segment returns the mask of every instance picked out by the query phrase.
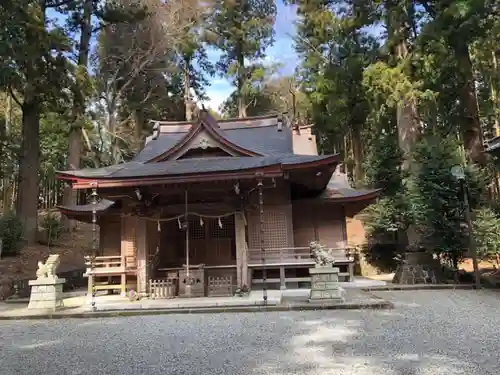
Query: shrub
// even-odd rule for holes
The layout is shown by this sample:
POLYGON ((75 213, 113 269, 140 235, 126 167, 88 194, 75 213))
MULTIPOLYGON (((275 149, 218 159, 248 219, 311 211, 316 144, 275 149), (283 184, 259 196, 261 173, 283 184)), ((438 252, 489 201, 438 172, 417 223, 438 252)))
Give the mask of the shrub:
POLYGON ((53 244, 55 240, 59 239, 63 231, 63 227, 59 219, 53 214, 49 214, 45 216, 41 223, 41 225, 46 243, 49 247, 53 244))
POLYGON ((500 217, 491 209, 487 207, 483 207, 475 211, 475 218, 473 224, 473 233, 476 245, 478 255, 483 259, 493 261, 498 265, 500 250, 500 217))
POLYGON ((377 269, 379 272, 386 273, 390 273, 395 271, 399 263, 395 258, 400 254, 399 248, 396 243, 380 243, 373 242, 362 245, 359 249, 359 253, 364 257, 366 262, 377 269))
POLYGON ((0 237, 2 240, 2 256, 6 255, 9 256, 17 255, 20 250, 22 246, 24 232, 22 223, 14 214, 8 214, 0 217, 0 237))

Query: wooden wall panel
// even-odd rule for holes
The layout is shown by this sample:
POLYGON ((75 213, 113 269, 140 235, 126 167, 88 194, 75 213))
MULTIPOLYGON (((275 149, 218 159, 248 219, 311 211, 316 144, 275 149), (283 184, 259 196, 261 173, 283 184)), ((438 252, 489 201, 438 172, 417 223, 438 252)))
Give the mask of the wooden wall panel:
POLYGON ((126 256, 126 267, 136 267, 136 257, 137 253, 136 242, 136 226, 137 218, 132 216, 123 216, 121 220, 121 249, 122 255, 126 256))
POLYGON ((102 217, 100 220, 99 230, 100 234, 100 255, 105 256, 121 255, 121 222, 120 217, 102 217))
POLYGON ((309 202, 302 202, 298 201, 293 203, 293 230, 296 247, 307 247, 311 241, 315 240, 328 247, 339 248, 346 246, 345 221, 345 215, 342 205, 326 204, 312 204, 309 202))
POLYGON ((315 210, 316 228, 319 242, 323 245, 333 248, 342 248, 346 246, 345 232, 345 218, 343 209, 341 205, 330 205, 319 206, 317 210, 315 210), (322 207, 325 209, 318 209, 322 207))
POLYGON ((293 230, 295 246, 298 247, 309 247, 310 242, 317 239, 315 224, 312 205, 308 204, 302 204, 299 202, 295 202, 292 207, 293 223, 293 230))

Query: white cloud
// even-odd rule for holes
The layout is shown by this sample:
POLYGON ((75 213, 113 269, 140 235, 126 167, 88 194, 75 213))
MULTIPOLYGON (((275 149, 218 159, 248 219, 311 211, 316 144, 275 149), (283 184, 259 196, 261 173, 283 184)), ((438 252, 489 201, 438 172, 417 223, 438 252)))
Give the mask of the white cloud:
POLYGON ((207 95, 210 99, 203 102, 204 106, 212 109, 218 111, 220 106, 227 98, 231 93, 233 89, 228 84, 227 87, 218 88, 212 87, 207 88, 207 95))

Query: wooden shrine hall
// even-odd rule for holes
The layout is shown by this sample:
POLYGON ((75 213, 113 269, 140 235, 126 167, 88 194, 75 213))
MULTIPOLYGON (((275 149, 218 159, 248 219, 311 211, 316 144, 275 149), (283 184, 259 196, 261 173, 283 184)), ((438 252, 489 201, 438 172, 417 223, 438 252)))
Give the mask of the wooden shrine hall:
POLYGON ((342 276, 348 281, 352 276, 352 260, 347 250, 346 214, 352 215, 364 208, 378 196, 378 190, 353 190, 338 169, 340 155, 318 155, 316 141, 310 126, 291 126, 280 115, 216 121, 208 112, 202 111, 199 118, 192 122, 175 122, 157 121, 141 152, 131 161, 109 167, 58 172, 58 178, 71 184, 73 189, 87 190, 94 199, 86 205, 60 206, 61 212, 71 218, 86 222, 95 221, 99 228, 99 239, 95 255, 89 258, 88 283, 97 289, 116 289, 124 293, 130 289, 154 298, 169 298, 177 296, 210 296, 233 295, 237 289, 301 287, 310 281, 308 269, 314 265, 309 252, 309 243, 314 240, 337 250, 342 276))

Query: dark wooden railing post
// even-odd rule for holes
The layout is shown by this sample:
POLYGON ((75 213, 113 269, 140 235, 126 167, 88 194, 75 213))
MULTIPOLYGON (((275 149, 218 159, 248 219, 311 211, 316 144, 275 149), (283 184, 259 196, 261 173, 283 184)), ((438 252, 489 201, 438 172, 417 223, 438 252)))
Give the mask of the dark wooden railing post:
POLYGON ((260 224, 260 234, 261 256, 262 265, 263 293, 263 297, 264 305, 267 305, 267 298, 268 300, 267 291, 267 272, 265 262, 265 248, 264 231, 265 233, 264 224, 264 212, 263 189, 263 182, 260 178, 257 185, 258 189, 259 202, 260 224))

